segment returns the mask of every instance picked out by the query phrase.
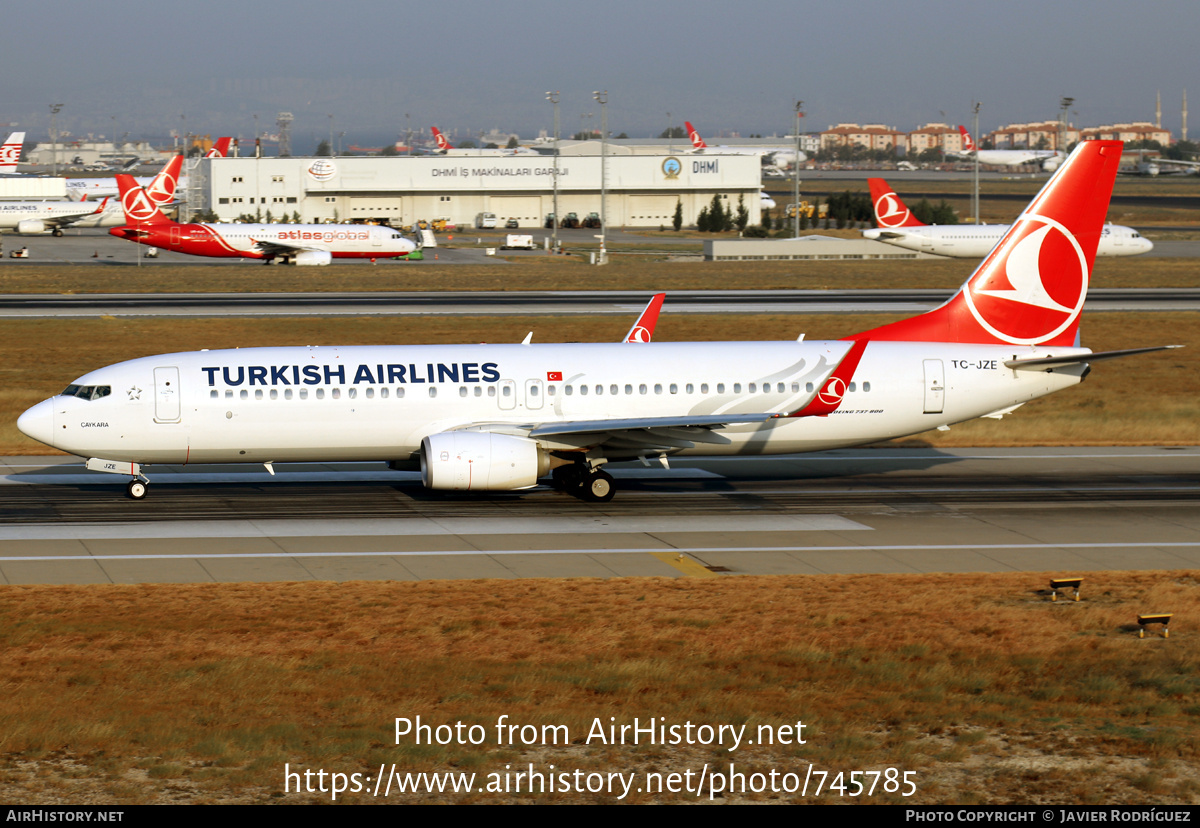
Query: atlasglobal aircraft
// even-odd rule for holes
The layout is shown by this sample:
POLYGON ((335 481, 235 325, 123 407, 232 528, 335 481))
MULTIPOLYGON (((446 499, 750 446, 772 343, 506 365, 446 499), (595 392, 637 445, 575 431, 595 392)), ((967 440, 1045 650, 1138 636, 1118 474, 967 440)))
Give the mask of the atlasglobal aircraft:
MULTIPOLYGON (((868 179, 877 227, 862 231, 863 237, 911 250, 951 257, 978 258, 984 257, 1009 230, 1011 225, 988 224, 926 225, 915 217, 896 193, 880 178, 868 179)), ((1107 224, 1102 229, 1096 256, 1131 256, 1149 252, 1153 247, 1152 243, 1133 228, 1107 224)))
POLYGON ((417 246, 391 227, 367 225, 323 224, 277 224, 201 223, 179 224, 168 219, 143 189, 137 186, 130 175, 117 175, 126 224, 108 231, 112 235, 149 246, 200 256, 262 259, 268 264, 275 259, 300 265, 327 265, 335 258, 390 258, 409 255, 417 246))
POLYGON ((522 490, 551 473, 556 484, 594 502, 612 498, 615 483, 603 466, 617 460, 667 461, 671 456, 797 453, 866 444, 980 417, 1000 417, 1031 400, 1077 384, 1089 373, 1090 363, 1136 351, 1093 352, 1078 345, 1079 319, 1120 156, 1121 142, 1084 142, 1042 189, 999 244, 950 300, 927 313, 833 341, 564 344, 518 344, 254 348, 167 354, 136 359, 91 371, 20 416, 18 428, 40 442, 86 458, 89 469, 131 476, 128 494, 138 499, 147 493, 142 466, 157 463, 275 463, 295 461, 387 461, 396 469, 420 469, 424 485, 433 490, 522 490))

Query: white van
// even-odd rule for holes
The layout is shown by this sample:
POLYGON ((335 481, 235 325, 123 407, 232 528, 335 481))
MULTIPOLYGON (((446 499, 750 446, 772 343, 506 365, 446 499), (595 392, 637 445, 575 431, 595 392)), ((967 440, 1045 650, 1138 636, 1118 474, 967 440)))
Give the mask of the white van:
POLYGON ((477 214, 475 222, 475 227, 479 229, 493 229, 497 227, 497 218, 496 214, 488 212, 482 212, 477 214))

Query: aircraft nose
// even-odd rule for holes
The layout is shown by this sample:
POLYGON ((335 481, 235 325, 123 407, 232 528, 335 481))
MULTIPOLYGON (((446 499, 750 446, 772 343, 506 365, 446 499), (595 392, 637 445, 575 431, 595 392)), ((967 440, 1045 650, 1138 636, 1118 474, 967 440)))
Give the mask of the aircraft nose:
POLYGON ((53 399, 48 399, 28 409, 18 418, 17 425, 19 430, 28 437, 48 445, 53 445, 54 429, 53 399))
POLYGON ((1142 237, 1141 240, 1143 247, 1144 251, 1148 252, 1152 250, 1154 246, 1152 242, 1144 237, 1142 237))

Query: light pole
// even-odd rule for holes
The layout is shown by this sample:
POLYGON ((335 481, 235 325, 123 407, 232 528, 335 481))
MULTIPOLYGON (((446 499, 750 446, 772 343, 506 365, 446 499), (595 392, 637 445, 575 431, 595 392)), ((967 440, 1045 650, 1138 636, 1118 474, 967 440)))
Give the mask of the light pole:
POLYGON ((1068 110, 1073 104, 1075 99, 1071 97, 1063 97, 1060 102, 1061 112, 1058 145, 1055 149, 1060 152, 1065 152, 1066 148, 1066 134, 1068 110))
MULTIPOLYGON (((973 212, 975 219, 977 225, 981 223, 980 215, 979 168, 979 155, 977 150, 974 154, 973 173, 973 212)), ((979 129, 979 114, 981 106, 980 102, 973 103, 973 125, 972 130, 977 139, 982 138, 979 129)))
POLYGON ((673 127, 671 119, 671 114, 668 110, 667 114, 668 124, 667 134, 669 142, 669 155, 673 155, 673 127))
POLYGON ((554 142, 553 171, 552 175, 553 193, 552 208, 553 212, 552 229, 552 250, 557 253, 559 249, 559 243, 557 231, 560 219, 559 215, 558 198, 559 152, 559 134, 560 130, 559 107, 560 93, 556 91, 548 91, 545 98, 553 104, 554 142))
POLYGON ((53 175, 58 176, 58 142, 57 115, 62 108, 64 104, 59 103, 50 105, 52 120, 51 128, 53 147, 53 175))
POLYGON ((335 154, 334 149, 334 118, 333 114, 329 114, 329 156, 333 158, 335 154))
POLYGON ((803 101, 799 100, 795 103, 796 123, 796 154, 793 169, 794 183, 793 187, 794 223, 794 238, 800 238, 800 218, 799 165, 801 146, 801 138, 800 119, 804 117, 803 106, 803 101))
POLYGON ((600 249, 597 264, 602 265, 607 263, 606 245, 606 236, 608 221, 606 210, 606 163, 607 131, 606 108, 608 99, 606 91, 594 91, 593 97, 601 106, 601 222, 600 249))

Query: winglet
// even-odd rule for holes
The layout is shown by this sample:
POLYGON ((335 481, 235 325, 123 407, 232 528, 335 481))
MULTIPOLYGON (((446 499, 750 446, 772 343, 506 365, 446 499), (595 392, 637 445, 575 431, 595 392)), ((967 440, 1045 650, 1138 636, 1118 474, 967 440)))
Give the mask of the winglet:
POLYGON ((666 293, 659 293, 654 295, 626 335, 622 342, 628 343, 639 342, 650 342, 652 338, 666 293))
POLYGON ((1060 167, 957 293, 946 304, 923 314, 847 338, 892 341, 926 341, 995 344, 1071 346, 1076 342, 1078 326, 1123 147, 1120 141, 1083 141, 1060 167))
POLYGON ((869 178, 868 182, 871 196, 875 220, 878 227, 887 229, 901 227, 908 227, 927 226, 922 222, 915 218, 905 204, 887 184, 883 178, 869 178))

